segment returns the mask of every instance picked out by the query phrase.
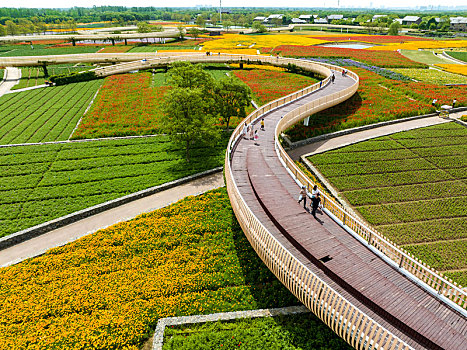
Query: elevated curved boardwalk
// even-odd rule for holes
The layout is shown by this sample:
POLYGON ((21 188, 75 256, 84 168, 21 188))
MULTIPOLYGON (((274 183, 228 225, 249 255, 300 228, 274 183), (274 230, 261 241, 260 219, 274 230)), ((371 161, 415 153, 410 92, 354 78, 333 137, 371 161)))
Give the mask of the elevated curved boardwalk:
MULTIPOLYGON (((259 145, 238 135, 240 127, 233 134, 226 164, 226 176, 229 195, 237 217, 250 242, 266 264, 287 287, 308 307, 350 344, 359 349, 374 349, 377 343, 379 349, 467 349, 467 322, 464 311, 465 303, 465 293, 399 250, 388 245, 369 229, 365 232, 359 232, 370 244, 349 234, 347 225, 356 230, 364 230, 363 226, 327 199, 326 207, 337 215, 337 223, 324 214, 317 221, 297 203, 298 187, 297 182, 310 186, 276 141, 281 131, 313 112, 326 108, 350 97, 358 88, 358 77, 351 73, 349 77, 341 77, 339 72, 335 84, 328 84, 322 89, 297 99, 291 98, 292 102, 264 114, 266 131, 259 131, 259 145), (388 263, 389 258, 400 258, 400 264, 415 275, 409 278, 402 274, 396 263, 388 263), (374 250, 386 253, 388 257, 381 257, 374 250)), ((260 116, 261 112, 249 117, 251 121, 260 116)))
POLYGON ((242 125, 236 128, 230 140, 226 156, 225 175, 228 193, 237 218, 251 244, 268 267, 289 290, 340 336, 357 349, 430 349, 467 350, 467 297, 465 292, 379 235, 347 213, 329 198, 324 197, 326 215, 321 215, 317 221, 297 203, 298 184, 306 185, 310 189, 311 183, 294 164, 277 141, 281 131, 311 114, 339 103, 351 97, 358 89, 358 76, 351 72, 343 78, 338 67, 298 60, 256 56, 225 55, 213 56, 190 55, 190 56, 160 58, 127 63, 96 69, 96 74, 104 76, 166 65, 176 60, 188 60, 194 62, 250 62, 284 66, 291 63, 327 77, 323 82, 323 89, 317 84, 263 106, 246 118, 246 122, 253 123, 264 116, 266 131, 259 131, 258 145, 240 135, 242 125), (333 85, 329 80, 331 69, 336 70, 336 81, 333 85))

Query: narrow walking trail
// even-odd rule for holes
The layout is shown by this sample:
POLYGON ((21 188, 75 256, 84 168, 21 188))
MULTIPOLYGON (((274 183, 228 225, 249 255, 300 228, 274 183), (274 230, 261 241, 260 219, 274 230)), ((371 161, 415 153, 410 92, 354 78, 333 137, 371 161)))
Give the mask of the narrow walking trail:
POLYGON ((143 213, 152 211, 167 206, 188 196, 201 194, 201 193, 224 186, 224 181, 222 171, 190 182, 155 194, 106 211, 81 220, 71 224, 54 230, 6 249, 0 251, 0 267, 8 266, 29 258, 43 254, 49 249, 60 246, 76 240, 82 237, 117 223, 129 220, 143 213))
POLYGON ((4 95, 10 91, 12 87, 16 85, 21 77, 21 71, 19 68, 13 67, 6 67, 7 75, 7 76, 6 80, 1 83, 0 84, 0 96, 4 95))
POLYGON ((450 120, 443 119, 436 116, 437 117, 431 117, 407 121, 394 124, 357 132, 354 133, 316 142, 296 148, 288 152, 292 159, 297 160, 303 155, 305 155, 316 152, 323 152, 348 145, 354 143, 378 137, 392 134, 398 132, 406 131, 423 127, 450 122, 450 120))

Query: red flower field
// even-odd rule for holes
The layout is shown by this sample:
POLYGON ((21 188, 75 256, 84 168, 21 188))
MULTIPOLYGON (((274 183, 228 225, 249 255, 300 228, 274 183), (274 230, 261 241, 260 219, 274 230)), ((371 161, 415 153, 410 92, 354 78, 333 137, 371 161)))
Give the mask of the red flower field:
POLYGON ((316 79, 309 77, 295 74, 276 71, 258 69, 256 70, 235 70, 234 74, 251 88, 255 102, 262 105, 289 94, 317 82, 316 79))
POLYGON ((150 87, 151 73, 143 73, 141 74, 128 74, 116 75, 106 78, 104 83, 90 111, 86 114, 78 128, 73 135, 74 139, 88 138, 151 134, 157 133, 159 129, 157 121, 162 112, 160 108, 164 95, 169 87, 164 86, 160 87, 150 87))
POLYGON ((357 41, 373 43, 397 43, 409 41, 423 41, 434 40, 429 38, 424 38, 409 36, 394 36, 384 35, 386 36, 377 35, 353 36, 339 35, 341 36, 309 36, 311 38, 329 41, 350 41, 357 41))
POLYGON ((410 60, 396 51, 380 51, 356 49, 336 48, 313 46, 280 45, 270 51, 272 54, 279 53, 288 57, 320 57, 327 58, 332 57, 349 58, 381 67, 404 68, 425 68, 426 65, 416 62, 410 60))

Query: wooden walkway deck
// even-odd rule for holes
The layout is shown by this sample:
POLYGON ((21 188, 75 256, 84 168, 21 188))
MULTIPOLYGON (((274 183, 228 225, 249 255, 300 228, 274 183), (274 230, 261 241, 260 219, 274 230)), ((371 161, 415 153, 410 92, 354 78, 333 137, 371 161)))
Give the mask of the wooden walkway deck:
POLYGON ((274 130, 277 123, 285 113, 313 100, 345 88, 351 85, 351 78, 336 75, 336 82, 323 89, 267 114, 265 118, 265 131, 260 131, 257 125, 259 135, 258 146, 250 139, 242 139, 238 144, 233 154, 231 166, 237 186, 242 196, 250 208, 267 229, 304 264, 331 287, 376 321, 415 349, 439 349, 460 350, 467 349, 467 320, 459 313, 445 304, 401 274, 353 237, 340 226, 324 214, 318 214, 318 221, 297 202, 299 188, 282 164, 277 156, 274 146, 274 130))

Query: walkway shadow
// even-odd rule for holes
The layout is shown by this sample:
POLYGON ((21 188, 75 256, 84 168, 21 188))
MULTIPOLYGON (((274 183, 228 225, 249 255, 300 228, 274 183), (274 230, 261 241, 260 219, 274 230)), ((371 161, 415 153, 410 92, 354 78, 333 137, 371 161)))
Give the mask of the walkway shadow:
POLYGON ((275 276, 267 267, 259 257, 252 247, 242 230, 235 217, 235 215, 232 210, 232 221, 233 241, 238 259, 239 264, 242 270, 244 281, 256 303, 256 308, 263 308, 280 307, 296 305, 301 305, 301 303, 275 276))

